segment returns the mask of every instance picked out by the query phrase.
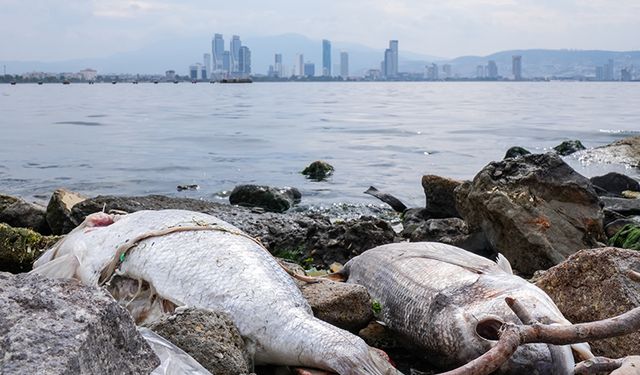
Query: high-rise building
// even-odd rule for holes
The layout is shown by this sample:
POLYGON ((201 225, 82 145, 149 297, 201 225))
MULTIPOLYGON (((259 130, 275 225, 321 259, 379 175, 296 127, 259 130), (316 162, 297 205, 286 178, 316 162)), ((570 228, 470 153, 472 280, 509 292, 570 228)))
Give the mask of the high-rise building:
POLYGON ((304 64, 304 76, 307 77, 314 77, 315 75, 315 64, 308 62, 304 64))
POLYGON ((498 70, 496 62, 494 60, 490 60, 487 65, 487 78, 492 79, 497 79, 498 77, 498 70))
POLYGON ((514 80, 518 81, 522 80, 522 56, 520 55, 515 55, 513 56, 512 57, 512 72, 514 79, 514 80))
POLYGON ((621 81, 631 81, 632 79, 632 68, 626 67, 621 69, 621 81))
POLYGON ((203 64, 197 63, 192 65, 189 68, 190 74, 190 78, 193 80, 199 80, 203 79, 202 74, 204 70, 203 64))
POLYGON ((214 38, 212 40, 212 46, 213 68, 214 71, 224 71, 223 65, 224 43, 223 34, 214 34, 214 38))
POLYGON ((241 46, 242 46, 241 41, 239 36, 233 34, 230 46, 230 69, 231 73, 239 73, 239 54, 241 46))
POLYGON ((238 66, 238 73, 243 76, 248 76, 251 72, 251 53, 249 48, 245 46, 241 46, 239 51, 238 66))
POLYGON ((203 57, 204 61, 205 72, 205 76, 204 79, 206 79, 211 78, 212 74, 211 65, 211 54, 207 53, 205 53, 203 57))
POLYGON ((331 54, 331 42, 328 40, 323 40, 322 43, 322 75, 326 77, 330 77, 332 75, 331 72, 331 61, 332 63, 331 54))
POLYGON ((282 62, 282 54, 278 53, 275 56, 274 71, 274 75, 277 77, 283 77, 284 75, 284 68, 282 62))
POLYGON ((452 68, 450 64, 446 64, 442 66, 443 78, 451 78, 452 76, 452 68))
POLYGON ((604 67, 600 66, 597 66, 595 72, 595 79, 598 81, 604 81, 604 67))
POLYGON ((298 57, 297 68, 298 66, 298 76, 302 77, 305 75, 304 72, 304 56, 303 54, 299 54, 298 57))
POLYGON ((340 55, 340 76, 344 79, 348 78, 349 76, 349 56, 347 52, 341 52, 340 55))
POLYGON ((224 74, 229 74, 231 70, 231 55, 230 51, 223 51, 223 67, 222 69, 224 74))
POLYGON ((389 40, 389 48, 385 50, 383 69, 384 75, 388 78, 393 78, 397 77, 398 73, 398 40, 389 40))
POLYGON ((612 59, 609 59, 607 64, 604 65, 604 80, 607 81, 612 81, 615 79, 614 72, 614 63, 612 59))

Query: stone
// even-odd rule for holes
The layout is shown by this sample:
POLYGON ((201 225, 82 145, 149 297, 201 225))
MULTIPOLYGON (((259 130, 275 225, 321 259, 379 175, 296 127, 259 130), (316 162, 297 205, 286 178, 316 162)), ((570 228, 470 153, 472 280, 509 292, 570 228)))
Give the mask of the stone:
POLYGON ((629 225, 633 225, 640 226, 640 216, 632 216, 634 217, 624 218, 618 219, 611 222, 605 226, 605 233, 608 239, 612 237, 621 230, 624 226, 629 225))
POLYGON ((578 140, 568 140, 563 142, 557 146, 553 148, 557 153, 563 156, 567 156, 581 150, 586 150, 585 146, 578 140))
POLYGON ((457 205, 471 232, 483 231, 492 249, 505 255, 515 269, 525 275, 532 275, 535 271, 546 269, 561 262, 580 249, 596 247, 605 239, 603 228, 603 215, 600 205, 600 201, 589 180, 576 172, 554 153, 525 155, 519 158, 490 163, 477 174, 472 182, 464 183, 456 189, 457 205))
POLYGON ((0 213, 0 223, 5 223, 14 227, 28 228, 45 235, 52 233, 46 221, 45 212, 45 208, 37 204, 18 199, 18 200, 5 206, 0 213))
POLYGON ((623 192, 628 190, 635 191, 640 191, 640 183, 634 179, 621 173, 611 172, 601 176, 595 176, 590 179, 593 185, 598 188, 597 190, 600 195, 610 195, 616 197, 621 197, 623 192))
POLYGON ((638 199, 617 198, 613 197, 601 197, 601 200, 604 205, 604 208, 613 211, 622 215, 627 216, 640 215, 640 200, 638 199))
POLYGON ((239 185, 234 188, 229 197, 229 202, 234 205, 238 205, 248 207, 259 207, 271 212, 284 212, 301 201, 301 194, 298 189, 289 187, 281 188, 276 188, 267 186, 255 185, 239 185))
POLYGON ((640 167, 640 136, 635 136, 622 139, 607 145, 587 150, 579 151, 575 154, 583 163, 588 164, 599 163, 604 164, 608 163, 623 164, 635 167, 640 167))
POLYGON ((371 299, 365 287, 360 285, 337 282, 327 280, 317 283, 312 283, 298 282, 301 292, 311 306, 315 317, 343 329, 356 332, 365 327, 373 318, 371 299))
POLYGON ((131 317, 105 290, 81 285, 78 281, 67 279, 49 279, 33 274, 14 275, 0 272, 0 359, 0 374, 40 374, 44 375, 65 374, 148 374, 161 363, 137 329, 131 317))
POLYGON ((68 233, 77 225, 74 225, 71 216, 71 209, 77 204, 87 199, 87 198, 77 193, 69 191, 65 189, 56 189, 52 195, 46 209, 46 220, 53 234, 59 235, 68 233))
POLYGON ((330 176, 334 171, 334 167, 328 163, 323 161, 314 161, 301 172, 304 175, 308 178, 313 180, 320 181, 324 180, 330 176))
POLYGON ((20 201, 22 199, 12 196, 8 195, 0 194, 0 211, 1 213, 4 209, 13 204, 20 201))
POLYGON ((447 244, 462 248, 473 253, 494 259, 498 256, 490 249, 482 232, 470 233, 468 226, 465 221, 459 218, 447 218, 445 219, 429 219, 423 222, 410 233, 402 232, 403 237, 408 239, 412 242, 438 242, 447 244))
POLYGON ((27 272, 31 270, 33 262, 47 249, 55 244, 61 238, 56 236, 44 236, 36 232, 26 228, 14 228, 6 224, 0 223, 0 271, 14 273, 27 272))
POLYGON ((509 158, 513 158, 525 155, 528 155, 532 153, 524 148, 517 146, 515 146, 508 149, 503 159, 509 158))
POLYGON ((426 175, 422 177, 422 185, 426 198, 426 208, 428 215, 432 218, 438 218, 461 217, 456 207, 454 190, 463 182, 447 178, 433 175, 426 175))
MULTIPOLYGON (((640 283, 631 279, 626 274, 627 270, 640 271, 640 252, 610 247, 606 248, 583 250, 571 256, 564 262, 546 271, 534 284, 543 289, 553 300, 567 319, 573 323, 580 323, 610 318, 640 306, 640 283)), ((608 339, 590 342, 594 355, 617 358, 640 353, 640 331, 632 334, 608 339)))
POLYGON ((621 248, 636 250, 640 250, 640 225, 627 224, 618 231, 615 235, 610 238, 609 245, 621 248))
POLYGON ((185 309, 179 309, 173 314, 149 325, 150 329, 166 339, 187 353, 213 374, 228 375, 246 374, 250 372, 251 361, 244 341, 229 315, 225 313, 201 309, 189 308, 185 309))

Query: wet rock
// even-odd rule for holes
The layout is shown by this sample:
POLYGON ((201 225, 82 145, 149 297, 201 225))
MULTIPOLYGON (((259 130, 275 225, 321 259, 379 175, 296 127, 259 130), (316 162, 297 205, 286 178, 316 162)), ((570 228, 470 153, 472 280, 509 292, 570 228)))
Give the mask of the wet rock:
POLYGON ((161 363, 147 343, 138 332, 129 314, 102 289, 86 287, 74 280, 58 279, 48 279, 32 274, 13 275, 6 273, 0 273, 0 359, 0 373, 7 374, 148 374, 161 363))
POLYGON ((604 208, 615 212, 624 216, 640 215, 640 200, 636 199, 619 198, 611 197, 601 197, 602 203, 604 204, 604 208))
POLYGON ((0 223, 0 271, 10 272, 14 273, 27 272, 31 270, 33 262, 48 248, 57 242, 61 238, 54 236, 45 236, 26 228, 14 228, 6 224, 0 223))
POLYGON ((412 233, 419 227, 427 220, 430 219, 428 212, 425 208, 408 208, 402 215, 402 227, 403 225, 402 236, 405 238, 410 238, 412 233))
POLYGON ((175 314, 164 318, 159 321, 149 325, 149 328, 171 342, 191 356, 213 374, 228 375, 244 374, 250 372, 250 357, 243 340, 229 315, 221 312, 190 308, 177 310, 175 314))
POLYGON ((50 234, 51 231, 46 221, 45 212, 45 208, 37 204, 28 202, 21 199, 13 200, 13 197, 5 196, 5 198, 0 200, 0 223, 5 223, 14 227, 29 228, 42 234, 50 234))
POLYGON ((592 149, 580 151, 576 154, 581 161, 585 163, 611 163, 624 164, 637 167, 640 167, 640 135, 619 140, 607 145, 592 149))
POLYGON ((539 270, 548 268, 561 262, 578 250, 597 246, 604 238, 600 201, 589 180, 577 173, 555 153, 526 155, 519 158, 490 163, 470 182, 465 183, 456 189, 457 206, 472 232, 483 231, 491 247, 506 256, 516 270, 525 275, 530 275, 539 270))
POLYGON ((448 218, 446 219, 430 219, 423 222, 410 233, 403 231, 402 234, 404 238, 408 238, 412 242, 438 242, 447 244, 462 248, 473 253, 495 259, 496 254, 490 249, 482 232, 470 233, 467 225, 465 221, 459 218, 448 218))
POLYGON ((640 191, 640 183, 631 177, 616 172, 612 172, 605 175, 593 177, 590 179, 592 183, 597 189, 596 189, 599 195, 609 195, 618 197, 622 196, 623 191, 631 190, 632 191, 640 191))
POLYGON ((8 195, 0 194, 0 211, 1 213, 4 209, 13 204, 20 201, 22 199, 8 195))
POLYGON ((259 207, 271 212, 284 212, 300 201, 301 197, 301 193, 295 188, 288 187, 282 188, 275 188, 267 186, 253 185, 239 185, 234 188, 229 197, 230 204, 248 207, 259 207))
MULTIPOLYGON (((640 271, 640 252, 615 248, 600 248, 602 249, 583 250, 571 256, 564 262, 548 270, 536 281, 536 285, 543 289, 554 301, 566 318, 574 323, 588 322, 612 317, 623 313, 640 306, 640 283, 629 278, 626 273, 628 269, 640 271)), ((595 341, 590 343, 594 354, 614 358, 640 353, 640 331, 629 335, 603 340, 595 341)))
POLYGON ((559 155, 566 156, 572 154, 578 151, 586 149, 582 143, 578 140, 570 140, 568 141, 564 141, 560 144, 553 148, 559 155))
POLYGON ((508 149, 503 159, 510 158, 515 158, 517 157, 531 154, 532 153, 524 148, 517 146, 515 146, 508 149))
POLYGON ((313 180, 320 181, 324 180, 330 176, 334 171, 334 167, 327 163, 323 161, 314 161, 301 172, 304 175, 308 178, 313 180))
POLYGON ((341 328, 355 332, 365 327, 373 318, 373 314, 371 306, 371 299, 365 287, 360 285, 337 282, 328 280, 317 283, 311 283, 299 282, 300 290, 311 306, 315 317, 341 328))
POLYGON ((426 198, 426 208, 427 212, 431 218, 438 218, 461 217, 456 207, 454 191, 462 182, 460 181, 433 175, 426 175, 422 177, 422 185, 426 198))
POLYGON ((613 221, 605 226, 605 232, 607 237, 610 238, 620 231, 624 226, 629 225, 636 225, 640 226, 640 216, 634 216, 629 218, 623 218, 613 221))
POLYGON ((77 225, 74 225, 71 216, 71 209, 77 204, 87 199, 87 198, 77 193, 69 191, 65 189, 58 189, 54 191, 46 209, 46 220, 53 234, 59 235, 68 233, 77 225))
POLYGON ((640 250, 640 225, 635 224, 627 224, 622 228, 613 236, 610 238, 609 245, 621 248, 636 250, 640 250))

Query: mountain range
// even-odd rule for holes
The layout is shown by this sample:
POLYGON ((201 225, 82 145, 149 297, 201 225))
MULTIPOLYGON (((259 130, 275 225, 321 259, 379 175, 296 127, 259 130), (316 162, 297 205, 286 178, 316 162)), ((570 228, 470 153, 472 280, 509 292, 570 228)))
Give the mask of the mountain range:
MULTIPOLYGON (((640 67, 640 51, 617 52, 612 51, 556 50, 516 50, 504 51, 485 56, 464 56, 451 59, 404 51, 400 40, 399 71, 404 72, 422 73, 428 63, 450 64, 454 75, 474 77, 477 65, 486 65, 489 60, 494 60, 498 66, 500 75, 509 76, 511 71, 511 59, 513 55, 521 55, 523 62, 523 75, 526 77, 594 75, 595 67, 604 65, 609 59, 613 59, 618 72, 620 67, 636 65, 640 67)), ((198 38, 177 38, 155 42, 135 51, 116 54, 104 58, 80 59, 47 62, 43 61, 0 61, 0 65, 6 65, 8 74, 19 74, 33 71, 54 72, 76 72, 85 68, 92 68, 103 74, 139 73, 144 74, 163 74, 167 70, 174 70, 179 74, 187 74, 188 66, 197 62, 203 63, 203 53, 211 53, 211 39, 206 37, 198 38)), ((316 63, 316 72, 320 71, 322 49, 320 40, 311 39, 302 35, 290 33, 275 36, 253 37, 241 40, 252 50, 252 73, 264 74, 274 62, 274 53, 282 53, 286 75, 290 74, 297 63, 297 55, 303 53, 304 60, 316 63)), ((349 53, 350 74, 356 76, 364 74, 368 69, 379 68, 388 42, 384 40, 378 49, 355 43, 332 42, 332 59, 335 67, 339 64, 341 50, 349 53)), ((229 43, 230 35, 225 35, 225 43, 229 43)))

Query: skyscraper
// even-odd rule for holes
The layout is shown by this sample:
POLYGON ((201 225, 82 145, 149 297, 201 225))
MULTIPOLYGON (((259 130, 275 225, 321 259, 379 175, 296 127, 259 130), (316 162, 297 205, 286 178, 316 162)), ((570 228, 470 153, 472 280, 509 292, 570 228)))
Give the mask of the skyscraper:
POLYGON ((604 65, 604 80, 607 81, 612 81, 615 79, 614 72, 614 63, 612 59, 609 59, 607 64, 604 65))
POLYGON ((330 77, 331 75, 331 42, 328 40, 323 40, 322 43, 322 69, 323 67, 322 75, 326 77, 330 77))
POLYGON ((282 54, 279 53, 275 54, 274 72, 277 77, 283 77, 284 73, 282 61, 282 54))
POLYGON ((389 48, 385 50, 384 63, 384 67, 383 71, 384 75, 388 78, 393 78, 397 77, 398 73, 398 40, 389 40, 389 48))
POLYGON ((514 80, 518 81, 522 80, 522 56, 520 55, 515 55, 513 56, 512 57, 512 72, 514 79, 514 80))
POLYGON ((231 73, 235 73, 239 72, 239 54, 241 46, 241 41, 239 36, 233 34, 230 44, 230 69, 231 73))
POLYGON ((303 54, 299 54, 298 57, 298 76, 302 77, 305 75, 304 72, 304 56, 303 54))
POLYGON ((349 57, 347 52, 341 52, 340 55, 340 76, 344 79, 348 78, 349 76, 349 57))
POLYGON ((251 53, 249 48, 245 46, 241 46, 239 50, 238 68, 238 72, 242 76, 249 76, 251 72, 251 53))
POLYGON ((307 77, 314 77, 315 75, 315 64, 308 62, 304 64, 304 76, 307 77))
POLYGON ((223 60, 222 58, 223 64, 223 69, 222 67, 223 74, 227 75, 230 73, 231 65, 231 56, 230 51, 223 51, 223 60))
POLYGON ((204 65, 206 73, 204 79, 207 79, 212 77, 211 62, 211 54, 207 53, 205 53, 203 57, 204 61, 204 65))
POLYGON ((223 69, 224 40, 222 34, 214 34, 214 38, 212 40, 212 45, 213 67, 213 71, 222 71, 223 69))
POLYGON ((498 77, 498 70, 496 62, 494 60, 490 60, 487 65, 487 78, 492 79, 497 79, 498 77))

